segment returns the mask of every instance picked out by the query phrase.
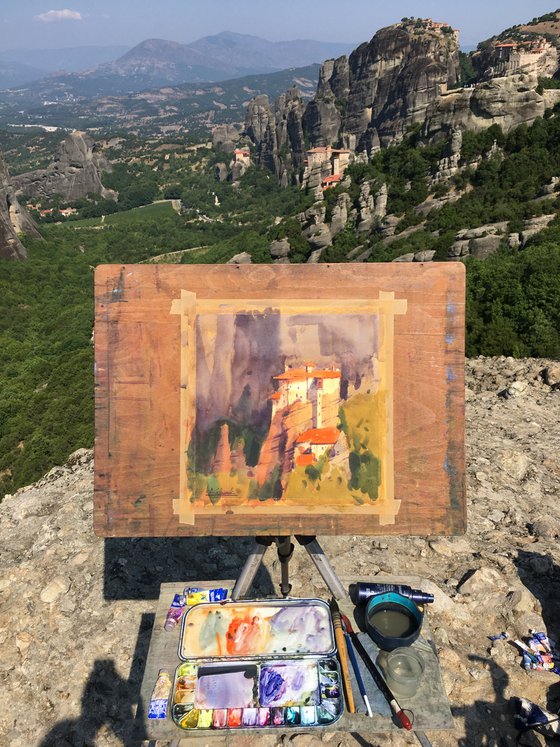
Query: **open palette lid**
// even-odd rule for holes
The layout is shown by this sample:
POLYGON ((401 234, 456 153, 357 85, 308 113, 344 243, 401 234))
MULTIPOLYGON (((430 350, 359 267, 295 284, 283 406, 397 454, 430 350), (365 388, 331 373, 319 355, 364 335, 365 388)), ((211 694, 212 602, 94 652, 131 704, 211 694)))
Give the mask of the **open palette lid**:
POLYGON ((216 659, 225 660, 285 657, 326 656, 334 654, 336 650, 333 627, 329 606, 323 601, 318 599, 268 600, 229 601, 220 603, 203 603, 188 609, 183 619, 179 647, 179 658, 184 661, 216 659))

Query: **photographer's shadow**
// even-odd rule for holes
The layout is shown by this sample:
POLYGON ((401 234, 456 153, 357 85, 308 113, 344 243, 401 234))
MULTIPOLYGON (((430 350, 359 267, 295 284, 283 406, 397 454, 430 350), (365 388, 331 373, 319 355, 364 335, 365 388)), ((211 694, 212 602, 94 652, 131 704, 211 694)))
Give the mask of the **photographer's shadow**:
POLYGON ((78 718, 61 721, 50 731, 40 743, 40 747, 87 747, 95 745, 97 736, 101 729, 107 727, 125 745, 138 745, 147 737, 134 721, 134 709, 138 699, 138 688, 129 680, 122 678, 117 671, 113 659, 96 660, 85 685, 81 700, 81 712, 78 718))

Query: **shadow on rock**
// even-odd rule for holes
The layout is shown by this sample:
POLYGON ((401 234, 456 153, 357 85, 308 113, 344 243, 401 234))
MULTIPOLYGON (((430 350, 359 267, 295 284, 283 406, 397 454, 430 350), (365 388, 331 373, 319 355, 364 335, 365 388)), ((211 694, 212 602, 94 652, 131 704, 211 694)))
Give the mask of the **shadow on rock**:
MULTIPOLYGON (((560 568, 549 555, 531 551, 519 550, 515 561, 520 579, 530 592, 540 603, 542 611, 542 617, 546 630, 547 635, 556 642, 560 642, 560 568)), ((556 675, 556 681, 552 681, 547 693, 547 702, 538 704, 555 713, 560 709, 560 683, 556 675)))
POLYGON ((503 668, 490 658, 481 657, 474 655, 470 655, 468 660, 485 665, 490 672, 494 696, 494 700, 477 700, 471 705, 451 708, 454 718, 463 719, 465 736, 457 741, 458 747, 514 747, 517 733, 513 727, 513 714, 510 708, 508 699, 505 694, 509 679, 508 675, 503 668))
MULTIPOLYGON (((197 537, 191 538, 111 538, 105 539, 104 585, 104 599, 158 599, 161 583, 237 579, 253 545, 252 538, 236 537, 197 537)), ((266 568, 261 567, 255 579, 253 590, 262 595, 270 594, 275 590, 266 568)))
POLYGON ((112 732, 127 747, 135 747, 147 738, 141 720, 136 712, 137 704, 141 707, 140 690, 142 677, 154 620, 154 615, 143 615, 136 645, 129 678, 125 679, 117 672, 114 661, 110 659, 96 660, 85 685, 81 700, 81 712, 78 718, 61 721, 52 729, 40 743, 39 747, 94 747, 100 730, 112 732))

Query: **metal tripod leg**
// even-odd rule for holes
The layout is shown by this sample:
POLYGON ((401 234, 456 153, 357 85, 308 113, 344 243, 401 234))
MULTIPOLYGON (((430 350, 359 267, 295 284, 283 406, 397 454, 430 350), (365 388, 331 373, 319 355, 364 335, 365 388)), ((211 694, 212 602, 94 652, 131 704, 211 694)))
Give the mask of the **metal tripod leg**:
POLYGON ((296 535, 296 539, 301 546, 306 550, 335 599, 342 599, 346 597, 347 593, 320 545, 315 536, 308 536, 296 535))
POLYGON ((231 597, 234 601, 246 595, 252 584, 258 570, 263 562, 264 556, 268 548, 274 541, 274 537, 255 537, 255 543, 253 548, 246 561, 233 589, 231 597))
MULTIPOLYGON (((281 565, 281 592, 284 597, 288 596, 292 588, 289 582, 289 562, 293 554, 294 547, 288 535, 283 537, 256 537, 254 546, 246 561, 232 593, 232 600, 239 599, 247 594, 261 565, 268 548, 275 542, 277 546, 278 555, 281 565)), ((307 552, 335 599, 343 599, 347 594, 325 554, 314 536, 308 536, 296 535, 296 540, 307 552)))

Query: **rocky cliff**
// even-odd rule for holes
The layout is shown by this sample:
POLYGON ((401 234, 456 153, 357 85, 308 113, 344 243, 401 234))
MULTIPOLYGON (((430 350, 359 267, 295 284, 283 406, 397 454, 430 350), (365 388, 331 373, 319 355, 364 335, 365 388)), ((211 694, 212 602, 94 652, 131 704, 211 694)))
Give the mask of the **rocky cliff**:
MULTIPOLYGON (((550 360, 478 359, 466 362, 466 396, 468 529, 466 536, 450 538, 319 537, 338 575, 348 578, 388 573, 420 577, 422 588, 435 594, 435 602, 428 610, 446 690, 454 717, 455 731, 427 733, 435 747, 477 747, 484 744, 516 744, 509 698, 517 694, 544 705, 559 686, 555 673, 523 671, 517 651, 506 641, 491 642, 487 637, 507 630, 512 638, 526 636, 530 627, 560 637, 560 504, 557 497, 560 474, 560 370, 550 360)), ((0 705, 0 743, 9 747, 94 745, 106 747, 140 744, 146 735, 134 726, 134 715, 142 705, 139 695, 160 582, 237 578, 250 549, 250 540, 224 538, 101 540, 92 533, 93 454, 83 449, 72 456, 66 466, 55 468, 40 482, 4 499, 0 506, 0 705)), ((396 747, 417 744, 416 738, 399 730, 389 734, 289 734, 292 747, 320 747, 322 742, 347 747, 369 744, 396 747)), ((329 596, 309 557, 297 548, 289 567, 294 596, 329 596)), ((278 589, 279 575, 276 553, 269 552, 253 593, 263 595, 278 589)), ((281 739, 272 733, 258 736, 263 747, 274 747, 281 739)), ((238 745, 251 743, 241 734, 238 745)))
POLYGON ((359 151, 371 151, 373 145, 379 143, 384 146, 402 137, 408 127, 423 120, 428 105, 438 98, 441 89, 456 83, 458 76, 459 53, 457 32, 441 24, 418 20, 404 22, 379 30, 370 41, 359 46, 346 61, 345 57, 324 63, 315 100, 308 105, 304 121, 306 133, 313 145, 324 145, 339 141, 359 151))
POLYGON ((98 150, 92 139, 83 132, 72 132, 61 144, 52 163, 45 169, 40 169, 15 176, 12 181, 18 192, 28 197, 39 198, 49 198, 59 194, 68 202, 86 197, 88 193, 98 194, 108 198, 116 198, 115 194, 101 185, 100 172, 111 170, 110 164, 98 150))
POLYGON ((537 91, 538 79, 536 74, 520 73, 491 79, 473 86, 449 91, 435 100, 427 107, 422 131, 427 140, 437 140, 457 129, 481 130, 498 123, 505 133, 518 125, 531 123, 560 101, 560 90, 551 90, 537 91))
POLYGON ((304 110, 301 95, 297 88, 292 88, 278 97, 272 109, 267 94, 260 95, 251 100, 246 108, 245 127, 245 134, 256 149, 256 163, 264 166, 277 175, 280 183, 285 186, 291 183, 299 183, 305 157, 305 146, 302 122, 304 110))
POLYGON ((27 212, 18 202, 13 182, 1 154, 0 155, 0 258, 7 259, 26 259, 27 252, 18 235, 23 234, 36 238, 40 238, 39 231, 27 212))

